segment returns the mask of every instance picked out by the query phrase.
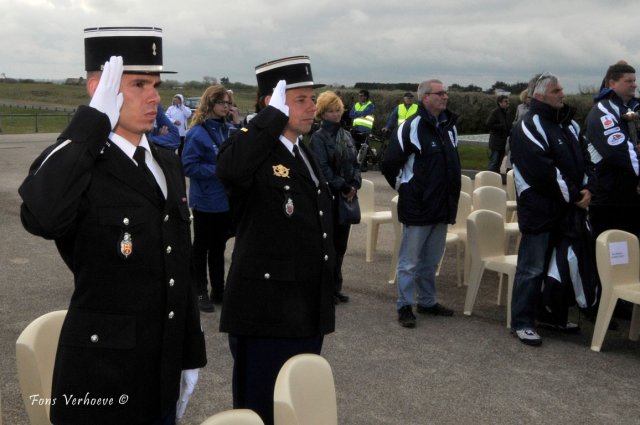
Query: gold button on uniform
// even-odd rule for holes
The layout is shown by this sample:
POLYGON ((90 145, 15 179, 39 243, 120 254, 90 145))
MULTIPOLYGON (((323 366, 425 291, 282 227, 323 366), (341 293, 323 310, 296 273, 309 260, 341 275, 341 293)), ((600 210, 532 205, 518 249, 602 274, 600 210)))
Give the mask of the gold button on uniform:
POLYGON ((172 247, 171 246, 167 246, 166 251, 167 254, 171 253, 172 249, 172 247))
POLYGON ((170 311, 168 315, 169 320, 170 319, 173 319, 175 315, 176 314, 172 311, 170 311))
POLYGON ((169 286, 172 287, 174 286, 175 282, 175 281, 172 277, 169 281, 169 286))
POLYGON ((92 334, 94 335, 91 335, 90 339, 92 343, 97 343, 99 340, 99 338, 97 334, 92 334))

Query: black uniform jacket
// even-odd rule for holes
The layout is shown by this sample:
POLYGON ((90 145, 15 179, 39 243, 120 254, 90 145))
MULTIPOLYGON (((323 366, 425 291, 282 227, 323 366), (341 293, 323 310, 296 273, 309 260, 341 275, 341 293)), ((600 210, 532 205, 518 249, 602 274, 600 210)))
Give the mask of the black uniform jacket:
POLYGON ((234 250, 225 292, 220 327, 221 331, 242 336, 296 338, 327 334, 334 330, 333 272, 335 259, 332 241, 332 198, 328 186, 308 149, 302 147, 321 183, 318 188, 279 138, 288 121, 286 115, 272 107, 267 107, 223 145, 218 160, 217 172, 229 195, 231 211, 237 230, 234 250))
POLYGON ((51 418, 54 423, 135 424, 150 423, 175 406, 179 391, 181 370, 202 367, 207 362, 195 291, 189 271, 191 245, 190 234, 190 214, 186 203, 185 182, 179 158, 173 153, 151 146, 152 153, 164 172, 168 189, 167 201, 160 200, 129 157, 108 139, 110 128, 107 116, 90 107, 80 107, 73 119, 56 144, 48 148, 36 159, 19 191, 22 198, 21 218, 26 229, 36 235, 55 240, 61 255, 74 274, 75 288, 60 337, 53 378, 51 418))

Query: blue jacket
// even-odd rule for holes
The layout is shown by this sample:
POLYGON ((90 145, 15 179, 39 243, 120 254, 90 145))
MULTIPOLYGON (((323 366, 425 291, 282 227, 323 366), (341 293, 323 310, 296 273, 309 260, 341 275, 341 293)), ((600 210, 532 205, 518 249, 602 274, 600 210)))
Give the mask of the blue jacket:
POLYGON ((457 149, 458 139, 456 126, 457 115, 447 110, 442 113, 437 120, 420 104, 418 112, 405 121, 392 135, 381 165, 381 170, 389 184, 399 192, 398 209, 399 220, 406 225, 427 225, 439 223, 455 223, 459 194, 461 187, 461 167, 457 149))
POLYGON ((223 186, 217 175, 217 158, 221 145, 232 133, 237 128, 231 124, 208 118, 203 124, 195 125, 188 130, 182 155, 182 159, 185 175, 190 178, 189 199, 189 205, 192 209, 202 212, 224 212, 229 211, 229 202, 223 186))
POLYGON ((555 230, 569 210, 569 206, 583 198, 579 191, 585 188, 591 190, 593 167, 585 146, 581 143, 579 126, 573 119, 576 109, 565 105, 561 110, 555 109, 545 103, 532 99, 530 109, 512 130, 511 151, 518 200, 517 207, 519 228, 522 233, 536 234, 555 230))
POLYGON ((179 148, 180 142, 180 137, 178 128, 176 127, 166 115, 160 103, 157 108, 157 113, 156 120, 154 124, 154 128, 151 132, 147 134, 149 140, 156 145, 173 151, 179 148), (169 132, 163 135, 159 134, 159 129, 164 126, 168 127, 167 128, 169 132))

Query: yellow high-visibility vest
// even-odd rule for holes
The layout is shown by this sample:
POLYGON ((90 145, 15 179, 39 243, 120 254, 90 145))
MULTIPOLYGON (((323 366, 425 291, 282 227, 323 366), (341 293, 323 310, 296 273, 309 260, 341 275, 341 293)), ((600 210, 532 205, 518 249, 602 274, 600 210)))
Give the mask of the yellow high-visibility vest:
MULTIPOLYGON (((373 115, 367 115, 363 116, 357 117, 353 119, 353 127, 358 126, 365 127, 369 129, 373 128, 374 121, 375 119, 373 115)), ((363 104, 358 101, 354 106, 355 112, 360 112, 364 110, 373 102, 369 101, 363 104)))
POLYGON ((404 103, 403 103, 398 106, 398 119, 397 124, 398 126, 404 122, 407 119, 413 115, 418 111, 418 105, 416 104, 412 104, 408 109, 404 103))

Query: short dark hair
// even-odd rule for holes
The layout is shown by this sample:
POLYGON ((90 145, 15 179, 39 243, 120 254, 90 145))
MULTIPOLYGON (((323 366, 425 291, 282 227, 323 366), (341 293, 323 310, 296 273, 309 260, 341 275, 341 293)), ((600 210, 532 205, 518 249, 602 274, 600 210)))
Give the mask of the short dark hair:
POLYGON ((635 74, 636 72, 634 68, 630 65, 626 63, 617 63, 610 66, 607 70, 605 77, 605 83, 608 87, 608 81, 612 80, 616 81, 623 77, 624 74, 632 73, 635 74))
POLYGON ((369 94, 369 91, 365 89, 363 89, 359 91, 359 95, 363 95, 367 97, 368 100, 370 96, 369 94))
POLYGON ((509 96, 502 94, 504 95, 498 95, 496 99, 496 103, 499 104, 504 100, 507 99, 508 101, 509 97, 509 96))

